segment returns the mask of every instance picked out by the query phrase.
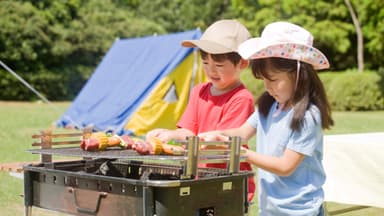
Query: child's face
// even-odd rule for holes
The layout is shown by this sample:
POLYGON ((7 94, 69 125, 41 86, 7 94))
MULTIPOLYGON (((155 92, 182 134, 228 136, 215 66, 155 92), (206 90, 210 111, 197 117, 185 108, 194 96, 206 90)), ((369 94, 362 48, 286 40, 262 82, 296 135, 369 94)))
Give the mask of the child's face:
POLYGON ((285 104, 289 106, 291 102, 291 98, 293 97, 294 89, 294 82, 291 76, 289 76, 289 73, 285 72, 274 72, 272 71, 268 73, 270 79, 268 79, 264 77, 262 77, 266 91, 280 104, 285 104))
POLYGON ((240 80, 240 74, 241 70, 245 68, 248 65, 243 66, 245 60, 241 60, 239 64, 235 65, 230 61, 228 60, 220 61, 216 61, 212 59, 210 55, 208 55, 207 58, 203 59, 203 66, 205 73, 207 77, 211 82, 214 88, 218 89, 219 90, 224 90, 229 89, 234 86, 232 85, 237 85, 240 80))

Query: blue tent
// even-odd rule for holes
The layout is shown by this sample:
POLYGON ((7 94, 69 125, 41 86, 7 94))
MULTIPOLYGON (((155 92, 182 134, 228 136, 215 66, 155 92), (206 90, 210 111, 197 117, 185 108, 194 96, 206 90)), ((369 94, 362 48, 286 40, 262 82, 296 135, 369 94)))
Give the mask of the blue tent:
POLYGON ((131 115, 134 113, 162 79, 173 71, 189 56, 191 56, 195 49, 182 47, 180 42, 183 40, 200 38, 201 34, 201 30, 197 29, 191 31, 162 35, 137 38, 116 40, 94 72, 68 109, 57 122, 57 126, 62 127, 74 126, 80 129, 91 126, 96 130, 105 131, 112 131, 119 134, 128 133, 132 133, 132 130, 126 129, 125 126, 131 115))

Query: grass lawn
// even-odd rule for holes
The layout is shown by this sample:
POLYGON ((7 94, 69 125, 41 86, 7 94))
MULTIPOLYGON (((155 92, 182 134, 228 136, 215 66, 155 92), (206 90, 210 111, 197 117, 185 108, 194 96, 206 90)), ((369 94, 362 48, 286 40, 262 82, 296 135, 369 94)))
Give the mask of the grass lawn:
MULTIPOLYGON (((70 103, 54 103, 55 109, 44 103, 0 102, 0 138, 2 141, 0 145, 0 163, 8 162, 35 161, 39 160, 39 155, 33 155, 26 151, 31 148, 31 144, 34 140, 30 137, 36 133, 53 125, 54 121, 58 119, 64 112, 70 103)), ((333 115, 336 123, 333 129, 324 133, 328 134, 336 134, 374 132, 384 132, 384 111, 378 112, 335 112, 333 115)), ((6 172, 2 171, 0 174, 1 185, 0 183, 0 207, 2 216, 24 215, 23 192, 23 181, 17 178, 11 176, 6 172)), ((341 216, 356 216, 360 215, 375 216, 380 216, 384 215, 384 209, 374 208, 369 208, 343 214, 341 216)), ((33 215, 46 216, 65 215, 55 212, 33 208, 33 215)), ((328 210, 334 210, 350 206, 334 203, 327 203, 328 210)), ((254 200, 255 204, 251 206, 251 216, 257 215, 257 201, 254 200)), ((254 145, 254 139, 249 143, 254 145)))

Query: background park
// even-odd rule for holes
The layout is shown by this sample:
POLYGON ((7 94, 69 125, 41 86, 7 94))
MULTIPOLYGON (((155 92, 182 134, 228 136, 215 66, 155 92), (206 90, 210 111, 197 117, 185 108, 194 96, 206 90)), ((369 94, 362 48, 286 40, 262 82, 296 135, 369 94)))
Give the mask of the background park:
MULTIPOLYGON (((133 38, 156 34, 160 35, 199 28, 203 30, 214 21, 224 18, 236 18, 247 26, 253 36, 257 36, 268 23, 278 20, 286 20, 303 26, 314 34, 315 46, 325 53, 330 61, 331 69, 319 73, 332 106, 335 126, 324 134, 340 134, 384 132, 384 66, 382 62, 384 55, 384 2, 379 0, 368 0, 362 1, 350 0, 314 1, 300 0, 270 1, 238 0, 189 0, 185 1, 175 0, 38 0, 1 0, 0 5, 0 60, 53 103, 48 105, 4 68, 0 66, 0 140, 0 163, 6 163, 39 160, 38 156, 27 152, 32 142, 31 135, 52 125, 64 113, 91 75, 116 38, 133 38)), ((1 215, 23 215, 23 181, 8 174, 8 172, 0 171, 0 202, 1 215)), ((254 79, 249 70, 242 73, 242 80, 252 92, 256 99, 263 90, 262 82, 254 79)), ((366 208, 361 210, 346 213, 341 215, 367 215, 376 216, 384 214, 384 208, 366 208)), ((342 203, 329 203, 328 208, 333 211, 350 206, 342 203)), ((37 209, 34 213, 38 215, 62 215, 58 213, 37 209)), ((256 215, 258 201, 254 200, 251 215, 256 215)))

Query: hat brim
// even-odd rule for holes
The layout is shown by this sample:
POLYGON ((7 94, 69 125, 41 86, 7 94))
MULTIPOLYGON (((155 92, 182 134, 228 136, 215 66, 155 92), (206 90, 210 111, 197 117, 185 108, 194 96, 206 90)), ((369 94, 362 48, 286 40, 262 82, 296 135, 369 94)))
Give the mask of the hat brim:
POLYGON ((181 42, 181 45, 185 47, 197 47, 202 50, 208 53, 213 54, 222 54, 226 53, 235 52, 235 50, 230 49, 227 47, 221 45, 212 41, 204 40, 185 40, 181 42))
POLYGON ((325 69, 329 68, 329 62, 323 53, 314 47, 302 44, 286 42, 269 43, 261 38, 252 38, 242 43, 239 47, 238 51, 241 56, 245 59, 257 59, 273 57, 277 57, 282 58, 302 61, 311 64, 316 70, 325 69))

